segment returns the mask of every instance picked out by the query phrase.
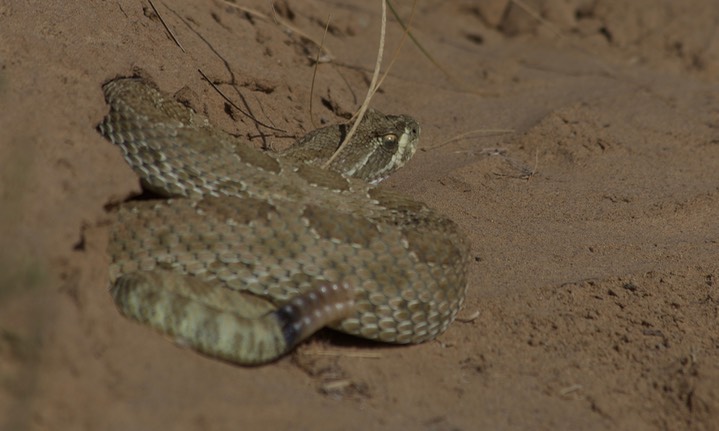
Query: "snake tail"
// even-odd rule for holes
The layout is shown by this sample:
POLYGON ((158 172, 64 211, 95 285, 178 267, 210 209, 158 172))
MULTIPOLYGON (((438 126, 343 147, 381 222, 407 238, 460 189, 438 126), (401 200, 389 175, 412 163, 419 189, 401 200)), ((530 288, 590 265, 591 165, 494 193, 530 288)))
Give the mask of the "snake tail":
POLYGON ((257 365, 273 361, 283 355, 322 327, 336 322, 354 313, 354 291, 349 284, 328 284, 299 294, 280 307, 260 316, 243 316, 234 311, 232 305, 212 304, 201 301, 205 291, 217 289, 214 285, 196 278, 170 272, 134 272, 122 275, 111 288, 111 293, 120 312, 127 317, 152 327, 160 332, 173 337, 178 344, 189 347, 203 354, 243 365, 257 365))

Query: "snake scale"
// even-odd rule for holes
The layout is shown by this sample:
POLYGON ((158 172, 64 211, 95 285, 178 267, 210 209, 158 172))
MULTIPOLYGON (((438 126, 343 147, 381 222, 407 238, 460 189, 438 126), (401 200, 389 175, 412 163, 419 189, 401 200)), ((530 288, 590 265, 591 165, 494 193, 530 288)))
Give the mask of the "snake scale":
POLYGON ((111 110, 98 127, 99 132, 118 147, 143 183, 158 199, 129 201, 119 206, 109 242, 111 293, 121 313, 153 328, 206 355, 245 365, 266 363, 281 356, 325 325, 360 337, 392 343, 420 343, 440 335, 454 319, 464 300, 468 268, 469 243, 455 223, 422 203, 374 185, 401 166, 415 153, 420 126, 408 116, 390 116, 368 111, 351 142, 326 170, 320 167, 338 147, 349 126, 337 125, 314 130, 283 153, 275 154, 253 149, 238 138, 211 126, 207 119, 158 90, 150 81, 124 77, 105 83, 103 90, 111 110))

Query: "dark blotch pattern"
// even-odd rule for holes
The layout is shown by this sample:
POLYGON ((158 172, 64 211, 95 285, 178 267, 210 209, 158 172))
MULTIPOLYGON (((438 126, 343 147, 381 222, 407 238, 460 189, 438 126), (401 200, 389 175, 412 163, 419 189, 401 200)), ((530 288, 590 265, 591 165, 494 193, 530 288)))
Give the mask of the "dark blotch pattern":
POLYGON ((357 244, 363 247, 369 247, 370 243, 380 234, 375 224, 364 218, 338 212, 330 208, 325 208, 315 205, 307 205, 303 212, 303 217, 307 219, 310 224, 310 228, 314 229, 320 237, 327 239, 335 239, 346 243, 357 244))
POLYGON ((319 168, 307 165, 301 165, 297 168, 296 173, 310 184, 331 190, 344 191, 349 190, 349 182, 340 174, 334 171, 328 171, 319 169, 319 168))
POLYGON ((281 171, 281 167, 278 161, 274 158, 266 154, 244 145, 237 145, 235 148, 235 152, 240 158, 240 160, 253 166, 272 173, 278 173, 281 171))
POLYGON ((218 198, 212 197, 206 198, 197 203, 197 209, 203 211, 209 216, 213 216, 220 220, 233 220, 239 224, 248 224, 255 220, 267 220, 270 213, 276 213, 275 207, 266 201, 254 198, 239 198, 232 196, 218 198), (238 212, 238 208, 243 209, 238 212))

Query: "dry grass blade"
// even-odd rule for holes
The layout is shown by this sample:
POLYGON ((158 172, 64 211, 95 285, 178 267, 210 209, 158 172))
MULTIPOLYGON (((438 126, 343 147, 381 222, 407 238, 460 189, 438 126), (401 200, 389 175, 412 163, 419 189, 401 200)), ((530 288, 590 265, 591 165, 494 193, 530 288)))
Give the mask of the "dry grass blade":
POLYGON ((310 120, 314 128, 318 127, 315 123, 313 113, 313 102, 314 87, 316 79, 317 72, 320 62, 320 57, 325 41, 331 19, 331 14, 329 14, 327 19, 326 24, 321 42, 320 48, 318 51, 315 61, 311 83, 310 92, 309 106, 309 110, 310 120))
POLYGON ((385 79, 399 55, 399 53, 405 42, 408 36, 411 37, 410 29, 416 8, 417 0, 414 0, 408 21, 408 25, 406 27, 395 11, 391 3, 387 0, 386 3, 399 23, 402 27, 404 31, 401 39, 391 58, 390 64, 386 69, 379 81, 379 82, 372 92, 372 97, 376 91, 380 88, 385 79))
MULTIPOLYGON (((439 69, 442 74, 444 74, 447 79, 459 88, 466 92, 475 93, 468 86, 455 77, 435 59, 429 52, 414 36, 409 29, 411 27, 405 24, 389 1, 388 2, 389 8, 395 18, 408 36, 420 51, 433 65, 439 69)), ((414 13, 414 5, 413 7, 412 14, 414 13)), ((410 24, 411 22, 411 16, 410 18, 410 24)))
POLYGON ((378 52, 376 62, 372 79, 370 83, 367 95, 359 110, 355 121, 343 141, 333 155, 327 160, 323 166, 325 169, 329 167, 334 160, 348 144, 350 141, 361 121, 368 107, 377 84, 380 71, 384 48, 386 25, 386 10, 387 8, 385 0, 380 0, 382 5, 382 17, 380 37, 378 52))
MULTIPOLYGON (((462 91, 467 93, 486 96, 491 95, 497 95, 493 92, 482 91, 474 89, 468 84, 457 78, 429 53, 429 52, 410 31, 411 15, 409 24, 405 24, 389 0, 387 0, 388 6, 393 15, 400 25, 405 30, 406 34, 423 55, 438 69, 451 83, 462 91)), ((414 12, 414 5, 413 7, 412 15, 414 12)))

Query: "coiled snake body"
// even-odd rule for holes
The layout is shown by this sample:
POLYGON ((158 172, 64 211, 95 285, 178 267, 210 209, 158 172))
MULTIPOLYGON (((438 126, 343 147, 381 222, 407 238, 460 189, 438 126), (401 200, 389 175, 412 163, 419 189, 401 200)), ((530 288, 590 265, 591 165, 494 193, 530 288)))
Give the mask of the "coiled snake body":
POLYGON ((233 136, 212 127, 207 120, 142 80, 126 78, 108 82, 103 89, 111 111, 97 129, 120 149, 147 189, 166 199, 135 201, 120 205, 110 240, 112 294, 121 313, 171 336, 207 355, 243 364, 257 364, 274 360, 323 326, 371 339, 394 343, 420 343, 441 334, 453 320, 464 299, 470 245, 454 223, 417 201, 373 186, 413 156, 420 128, 412 118, 368 112, 349 146, 325 170, 317 166, 327 160, 347 132, 345 124, 315 130, 279 156, 249 148, 233 136))

